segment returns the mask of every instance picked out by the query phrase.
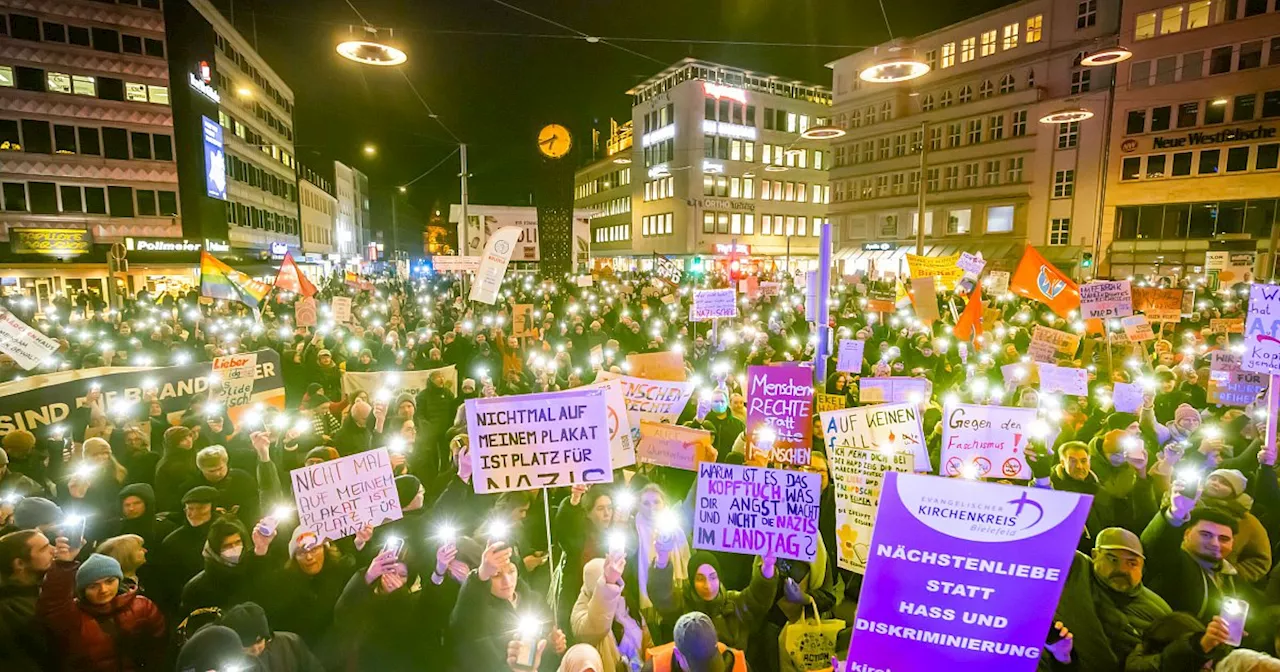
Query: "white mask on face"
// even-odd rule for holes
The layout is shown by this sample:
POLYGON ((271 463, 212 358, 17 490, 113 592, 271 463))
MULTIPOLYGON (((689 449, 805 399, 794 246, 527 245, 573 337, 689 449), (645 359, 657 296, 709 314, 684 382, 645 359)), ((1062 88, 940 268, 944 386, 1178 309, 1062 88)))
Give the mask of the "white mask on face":
POLYGON ((237 546, 221 551, 220 558, 230 566, 234 566, 238 564, 243 550, 243 546, 237 546))

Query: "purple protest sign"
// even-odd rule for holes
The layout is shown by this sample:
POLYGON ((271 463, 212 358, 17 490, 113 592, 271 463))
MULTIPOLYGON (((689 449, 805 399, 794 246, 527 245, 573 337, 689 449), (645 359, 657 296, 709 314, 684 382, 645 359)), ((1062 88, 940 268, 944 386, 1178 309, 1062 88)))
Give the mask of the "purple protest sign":
POLYGON ((865 574, 845 670, 892 670, 896 672, 936 671, 941 660, 950 672, 989 670, 1014 672, 1035 670, 1092 500, 1088 495, 888 471, 885 476, 865 574))
POLYGON ((745 434, 750 446, 756 450, 770 451, 772 462, 802 466, 809 464, 811 447, 813 395, 813 370, 800 364, 783 364, 772 366, 748 366, 747 409, 745 434))

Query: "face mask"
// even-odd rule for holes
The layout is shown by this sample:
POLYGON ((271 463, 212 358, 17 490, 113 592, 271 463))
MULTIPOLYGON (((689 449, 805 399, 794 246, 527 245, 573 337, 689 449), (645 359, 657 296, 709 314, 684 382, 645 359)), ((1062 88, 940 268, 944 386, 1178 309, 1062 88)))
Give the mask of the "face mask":
POLYGON ((237 546, 232 548, 221 551, 220 556, 225 563, 231 566, 237 565, 240 559, 243 550, 243 546, 237 546))
POLYGON ((722 413, 726 411, 728 407, 727 403, 718 402, 713 404, 713 410, 719 413, 722 413))

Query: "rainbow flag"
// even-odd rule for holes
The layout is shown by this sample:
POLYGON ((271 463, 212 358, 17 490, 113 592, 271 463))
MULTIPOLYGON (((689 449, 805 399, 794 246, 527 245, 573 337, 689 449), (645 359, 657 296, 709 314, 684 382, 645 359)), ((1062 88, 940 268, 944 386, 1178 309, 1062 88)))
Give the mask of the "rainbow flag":
POLYGON ((273 286, 258 281, 218 260, 207 252, 201 252, 201 295, 210 298, 241 302, 256 310, 273 286))

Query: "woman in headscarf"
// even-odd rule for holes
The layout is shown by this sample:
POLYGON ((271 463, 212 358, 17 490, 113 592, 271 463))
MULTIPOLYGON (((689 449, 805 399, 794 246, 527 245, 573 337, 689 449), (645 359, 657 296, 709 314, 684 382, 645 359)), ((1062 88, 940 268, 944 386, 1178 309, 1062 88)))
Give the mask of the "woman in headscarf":
POLYGON ((774 558, 763 558, 754 565, 750 584, 742 591, 729 590, 721 586, 719 561, 711 552, 701 550, 692 554, 687 564, 687 574, 691 577, 682 591, 675 590, 672 579, 674 563, 670 559, 674 535, 661 535, 657 546, 658 558, 650 572, 649 595, 662 617, 664 630, 673 626, 680 615, 695 611, 703 612, 713 621, 720 642, 731 648, 746 651, 752 635, 760 629, 777 593, 778 579, 774 558))
POLYGON ((605 665, 596 649, 587 644, 576 644, 566 651, 557 672, 613 672, 614 668, 605 665))

